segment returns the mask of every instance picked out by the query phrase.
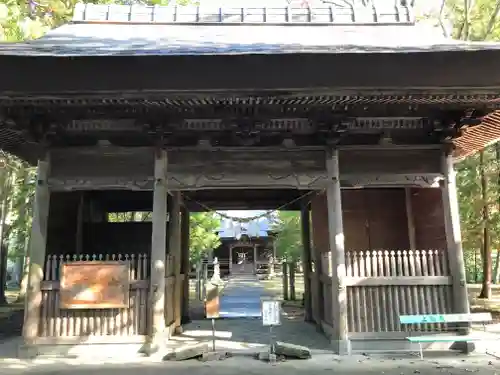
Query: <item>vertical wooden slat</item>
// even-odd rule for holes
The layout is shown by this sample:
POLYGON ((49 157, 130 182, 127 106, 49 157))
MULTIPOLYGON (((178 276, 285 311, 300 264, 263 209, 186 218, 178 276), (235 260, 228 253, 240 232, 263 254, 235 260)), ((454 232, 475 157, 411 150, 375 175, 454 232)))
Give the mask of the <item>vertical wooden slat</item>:
MULTIPOLYGON (((361 310, 360 288, 356 286, 352 288, 353 294, 353 302, 355 310, 355 319, 353 327, 353 331, 358 332, 362 332, 363 322, 364 317, 361 310)), ((361 274, 362 264, 365 264, 362 261, 362 252, 358 251, 354 251, 351 253, 355 263, 355 266, 353 276, 359 277, 361 274)))
MULTIPOLYGON (((397 260, 398 276, 408 276, 408 265, 404 255, 404 251, 397 250, 397 260)), ((407 307, 407 302, 408 298, 405 298, 405 291, 402 287, 398 286, 396 289, 400 306, 400 310, 402 315, 408 315, 409 311, 407 307)))
MULTIPOLYGON (((360 326, 360 332, 364 332, 368 331, 368 306, 367 293, 366 288, 361 288, 360 293, 361 297, 360 302, 362 310, 362 316, 360 326)), ((364 277, 367 276, 366 270, 367 268, 366 263, 365 252, 360 251, 359 256, 360 265, 359 267, 360 277, 364 277)))
MULTIPOLYGON (((425 314, 427 313, 426 309, 424 292, 424 288, 417 285, 413 287, 415 291, 417 297, 416 302, 417 303, 416 308, 419 314, 425 314)), ((423 276, 422 271, 421 254, 422 253, 418 250, 413 251, 413 256, 415 268, 415 276, 423 276)), ((424 330, 428 330, 428 324, 422 324, 420 328, 423 328, 424 330)))
MULTIPOLYGON (((387 300, 386 302, 387 304, 386 308, 387 316, 386 320, 387 322, 387 331, 394 331, 396 327, 395 326, 394 316, 395 312, 395 306, 393 300, 393 286, 387 286, 385 292, 387 300)), ((384 276, 396 276, 391 273, 390 257, 390 252, 386 250, 384 252, 384 276)))
MULTIPOLYGON (((58 291, 51 291, 49 294, 51 302, 51 307, 49 325, 49 336, 57 336, 56 330, 57 322, 57 318, 59 314, 59 309, 58 298, 59 294, 58 291)), ((49 279, 53 281, 59 280, 58 269, 58 258, 55 254, 51 258, 50 277, 49 279)))
MULTIPOLYGON (((374 314, 374 321, 373 332, 382 331, 381 307, 381 302, 380 287, 375 286, 370 288, 371 289, 373 301, 372 310, 374 314)), ((379 277, 379 269, 378 265, 379 261, 378 255, 378 251, 375 250, 371 252, 372 258, 372 277, 379 277)))
MULTIPOLYGON (((138 317, 139 295, 139 289, 134 289, 132 293, 132 303, 130 311, 130 317, 132 329, 130 333, 134 335, 139 335, 138 322, 138 317)), ((130 262, 131 266, 131 280, 139 280, 137 276, 137 260, 135 254, 131 254, 130 262)))
MULTIPOLYGON (((39 333, 43 336, 49 336, 49 329, 48 324, 49 326, 50 313, 52 302, 50 297, 50 291, 42 291, 42 302, 40 310, 39 333)), ((46 259, 44 266, 44 272, 45 280, 51 280, 51 258, 49 255, 46 259)))
MULTIPOLYGON (((374 302, 371 287, 366 288, 367 303, 368 307, 367 312, 367 332, 373 332, 375 324, 374 315, 374 302)), ((366 251, 366 256, 365 271, 367 277, 372 277, 372 262, 371 255, 370 251, 366 251)))
MULTIPOLYGON (((392 301, 391 304, 394 308, 390 310, 394 312, 393 323, 393 327, 395 331, 401 331, 401 326, 399 323, 399 317, 402 313, 400 308, 399 297, 399 287, 395 286, 391 286, 391 290, 390 293, 392 301)), ((396 261, 396 251, 389 251, 390 276, 397 276, 398 272, 396 261)))
MULTIPOLYGON (((350 306, 350 312, 351 318, 349 322, 349 331, 354 332, 356 331, 356 323, 359 319, 358 300, 356 293, 356 287, 348 287, 347 289, 349 308, 350 306)), ((353 251, 349 251, 346 255, 346 263, 348 261, 350 265, 350 276, 357 276, 358 272, 358 265, 359 267, 357 256, 357 252, 353 251)))
MULTIPOLYGON (((436 310, 434 309, 432 296, 436 288, 432 286, 423 286, 424 310, 427 314, 431 314, 436 313, 436 310)), ((426 250, 420 250, 421 260, 421 267, 423 276, 429 276, 428 255, 426 250)), ((428 330, 434 330, 434 325, 428 325, 428 330)))

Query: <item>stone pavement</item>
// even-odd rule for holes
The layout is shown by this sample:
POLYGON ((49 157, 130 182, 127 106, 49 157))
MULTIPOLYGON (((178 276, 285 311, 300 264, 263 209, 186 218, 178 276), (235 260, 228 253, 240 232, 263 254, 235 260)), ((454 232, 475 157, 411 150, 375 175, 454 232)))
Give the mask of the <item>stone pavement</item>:
MULTIPOLYGON (((220 298, 220 310, 222 319, 217 319, 215 323, 216 335, 216 349, 237 352, 253 352, 258 348, 263 348, 269 345, 270 339, 269 328, 262 326, 260 306, 262 297, 271 295, 254 274, 238 274, 231 277, 226 283, 220 298)), ((304 322, 302 316, 287 315, 282 313, 282 326, 273 328, 272 336, 276 340, 306 346, 314 351, 323 352, 330 352, 330 342, 323 334, 319 333, 314 325, 304 322)), ((170 341, 177 341, 181 344, 211 341, 212 334, 211 321, 206 319, 196 321, 184 326, 184 333, 174 338, 170 341)))
POLYGON ((261 297, 268 295, 260 282, 256 276, 251 274, 233 275, 227 282, 222 292, 220 299, 220 314, 222 318, 259 318, 261 314, 260 307, 261 297))

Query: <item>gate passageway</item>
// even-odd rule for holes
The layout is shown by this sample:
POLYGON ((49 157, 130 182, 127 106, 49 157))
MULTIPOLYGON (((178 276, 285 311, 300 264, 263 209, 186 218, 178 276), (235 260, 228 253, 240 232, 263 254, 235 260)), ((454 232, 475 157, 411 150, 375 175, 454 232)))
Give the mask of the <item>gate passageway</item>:
MULTIPOLYGON (((220 319, 216 319, 215 324, 217 350, 244 351, 249 350, 253 351, 264 349, 269 345, 270 336, 269 327, 262 326, 260 306, 262 297, 273 296, 275 292, 266 287, 265 281, 259 280, 257 276, 249 273, 235 273, 228 279, 220 297, 220 319)), ((303 311, 299 301, 297 307, 285 306, 282 310, 281 325, 273 328, 273 336, 274 340, 305 346, 316 352, 331 352, 331 346, 327 337, 319 332, 313 324, 304 322, 303 314, 293 313, 289 310, 303 311)), ((179 336, 171 337, 171 344, 179 340, 179 345, 188 343, 205 342, 210 342, 212 335, 211 323, 210 319, 204 319, 194 321, 184 326, 184 332, 179 336)))
POLYGON ((257 318, 261 316, 260 309, 261 298, 268 295, 264 287, 255 275, 247 273, 236 273, 231 276, 221 294, 220 301, 220 314, 221 318, 257 318))

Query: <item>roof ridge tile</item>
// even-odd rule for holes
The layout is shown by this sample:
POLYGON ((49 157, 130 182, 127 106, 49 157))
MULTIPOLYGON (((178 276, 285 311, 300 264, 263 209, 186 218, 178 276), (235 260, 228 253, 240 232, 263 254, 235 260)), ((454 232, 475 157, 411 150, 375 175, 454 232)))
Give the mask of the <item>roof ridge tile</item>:
POLYGON ((273 24, 298 24, 325 25, 366 24, 375 25, 414 24, 415 20, 412 8, 408 6, 375 7, 374 2, 370 6, 338 7, 326 3, 307 7, 285 6, 259 7, 231 7, 204 5, 198 6, 183 6, 173 5, 165 6, 98 4, 76 3, 72 23, 146 23, 169 24, 273 24))

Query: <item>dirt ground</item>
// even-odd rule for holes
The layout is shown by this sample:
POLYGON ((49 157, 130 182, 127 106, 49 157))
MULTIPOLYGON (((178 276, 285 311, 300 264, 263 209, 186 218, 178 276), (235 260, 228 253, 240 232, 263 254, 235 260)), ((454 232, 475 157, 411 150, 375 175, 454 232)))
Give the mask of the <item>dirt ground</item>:
POLYGON ((401 358, 388 356, 382 357, 353 356, 346 359, 341 359, 332 355, 322 354, 316 355, 311 359, 299 361, 285 361, 274 364, 264 363, 249 357, 237 356, 222 361, 206 362, 200 362, 196 360, 181 362, 168 362, 145 360, 133 363, 109 363, 75 360, 59 360, 41 359, 28 363, 16 361, 8 362, 0 362, 0 373, 7 375, 16 374, 57 375, 61 374, 84 375, 90 375, 96 372, 103 375, 162 375, 166 373, 170 375, 207 375, 211 374, 224 375, 255 375, 264 373, 268 375, 291 375, 322 374, 363 375, 367 374, 402 375, 418 374, 433 375, 453 375, 475 373, 482 375, 495 375, 500 373, 500 361, 494 358, 482 355, 474 355, 467 357, 449 356, 419 360, 407 357, 401 358))
MULTIPOLYGON (((236 320, 224 320, 217 322, 217 347, 219 351, 232 350, 236 342, 242 351, 235 350, 232 357, 221 361, 203 362, 192 360, 181 362, 164 362, 161 357, 147 358, 128 356, 120 350, 113 359, 85 357, 79 358, 38 358, 34 360, 23 360, 16 358, 16 349, 19 339, 8 339, 9 334, 2 336, 2 331, 8 330, 14 335, 19 335, 22 316, 18 310, 0 324, 0 374, 11 375, 23 374, 52 375, 66 374, 79 375, 90 375, 96 372, 102 375, 165 375, 183 375, 187 372, 191 375, 261 375, 305 375, 310 373, 323 374, 362 375, 366 374, 403 375, 417 374, 434 375, 453 375, 475 373, 483 375, 500 375, 500 359, 494 356, 477 353, 467 356, 450 352, 429 352, 424 360, 420 360, 411 353, 376 355, 355 355, 348 357, 338 357, 330 352, 328 340, 303 321, 303 311, 300 301, 284 303, 284 324, 275 331, 276 339, 288 342, 296 342, 310 347, 314 353, 312 359, 299 361, 289 360, 274 364, 264 363, 252 358, 249 354, 264 350, 267 346, 269 335, 258 319, 246 321, 243 326, 236 320), (224 333, 231 333, 231 337, 225 337, 224 333)), ((211 332, 209 321, 205 320, 192 323, 185 328, 183 339, 203 342, 211 332)), ((494 300, 488 302, 493 305, 498 303, 498 311, 494 306, 493 310, 500 318, 500 289, 497 289, 494 300)), ((267 287, 278 294, 281 287, 279 281, 270 281, 267 287)), ((471 298, 471 304, 474 309, 486 309, 488 306, 475 301, 471 298)), ((477 286, 471 286, 471 297, 476 293, 477 286)), ((301 299, 301 291, 298 287, 297 298, 301 299)))

